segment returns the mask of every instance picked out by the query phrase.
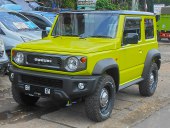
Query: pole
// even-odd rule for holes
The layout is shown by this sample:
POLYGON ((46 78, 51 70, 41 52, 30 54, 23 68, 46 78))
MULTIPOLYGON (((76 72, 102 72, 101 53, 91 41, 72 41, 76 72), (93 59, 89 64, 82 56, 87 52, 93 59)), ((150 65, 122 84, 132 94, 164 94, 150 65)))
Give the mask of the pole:
POLYGON ((148 9, 147 4, 146 0, 145 1, 144 5, 144 9, 147 13, 147 7, 148 9))

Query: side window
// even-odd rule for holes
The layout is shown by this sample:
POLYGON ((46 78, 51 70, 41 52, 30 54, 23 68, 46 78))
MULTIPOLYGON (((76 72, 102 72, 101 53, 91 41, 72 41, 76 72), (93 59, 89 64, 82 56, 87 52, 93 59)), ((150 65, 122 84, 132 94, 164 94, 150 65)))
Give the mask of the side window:
POLYGON ((138 42, 141 38, 141 18, 126 18, 124 27, 123 40, 122 45, 131 44, 137 44, 138 42))
POLYGON ((27 16, 25 17, 27 17, 33 22, 40 28, 44 30, 45 30, 46 27, 50 27, 46 22, 41 19, 34 16, 25 15, 27 16))
POLYGON ((145 19, 145 39, 150 39, 154 38, 154 32, 153 19, 145 19))

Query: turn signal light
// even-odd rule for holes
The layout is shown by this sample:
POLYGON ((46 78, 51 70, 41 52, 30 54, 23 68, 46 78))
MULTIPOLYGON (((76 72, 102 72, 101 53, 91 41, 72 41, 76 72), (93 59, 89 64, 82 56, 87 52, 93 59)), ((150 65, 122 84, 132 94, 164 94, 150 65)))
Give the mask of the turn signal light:
POLYGON ((83 63, 86 63, 87 62, 87 58, 85 57, 83 57, 79 60, 83 63))

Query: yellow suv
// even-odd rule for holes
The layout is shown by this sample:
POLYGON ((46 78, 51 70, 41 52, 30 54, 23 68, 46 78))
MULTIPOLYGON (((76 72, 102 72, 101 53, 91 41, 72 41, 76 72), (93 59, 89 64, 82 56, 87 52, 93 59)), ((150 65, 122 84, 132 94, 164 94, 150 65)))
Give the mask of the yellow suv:
POLYGON ((47 37, 45 37, 41 40, 20 44, 12 50, 12 59, 11 59, 13 66, 9 69, 13 72, 11 76, 13 97, 18 104, 23 105, 32 105, 36 103, 40 97, 49 97, 55 100, 54 102, 58 104, 67 102, 64 101, 72 101, 80 98, 85 100, 85 110, 89 119, 99 122, 108 119, 113 109, 115 98, 115 93, 120 90, 135 84, 139 84, 139 91, 142 96, 149 96, 153 95, 156 89, 158 80, 158 72, 161 62, 160 60, 161 56, 158 48, 156 22, 154 14, 146 12, 126 11, 87 11, 85 12, 68 12, 62 13, 57 17, 53 26, 47 37))

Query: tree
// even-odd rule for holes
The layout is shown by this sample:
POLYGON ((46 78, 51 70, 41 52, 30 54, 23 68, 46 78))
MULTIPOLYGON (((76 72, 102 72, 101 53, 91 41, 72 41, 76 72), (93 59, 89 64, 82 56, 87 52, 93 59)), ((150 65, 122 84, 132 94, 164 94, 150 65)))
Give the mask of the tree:
POLYGON ((120 0, 122 1, 118 0, 97 0, 96 5, 96 10, 128 10, 129 8, 129 4, 127 3, 131 0, 120 0))
POLYGON ((76 9, 76 6, 77 0, 62 0, 61 4, 61 8, 67 8, 76 9))

